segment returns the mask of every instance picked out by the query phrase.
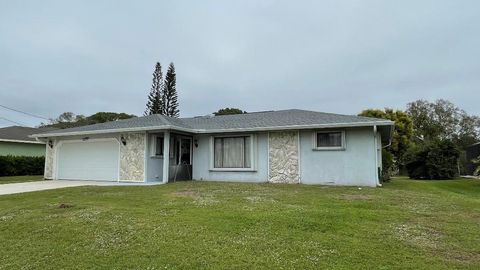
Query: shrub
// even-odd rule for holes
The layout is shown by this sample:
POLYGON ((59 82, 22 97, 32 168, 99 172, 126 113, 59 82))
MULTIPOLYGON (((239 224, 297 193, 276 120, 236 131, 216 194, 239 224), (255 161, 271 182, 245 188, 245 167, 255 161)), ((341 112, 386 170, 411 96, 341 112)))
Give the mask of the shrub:
POLYGON ((44 173, 44 169, 45 157, 17 156, 13 156, 9 155, 7 156, 0 156, 0 176, 7 176, 30 175, 41 175, 44 173))
POLYGON ((476 159, 472 160, 472 162, 476 167, 476 169, 475 169, 473 174, 476 176, 480 176, 480 157, 479 155, 476 159))
POLYGON ((388 182, 393 174, 394 174, 394 168, 395 170, 393 156, 388 150, 382 149, 382 168, 380 176, 382 182, 388 182))
POLYGON ((436 141, 417 146, 411 149, 407 155, 407 163, 406 165, 409 177, 413 179, 453 179, 458 173, 458 161, 460 156, 460 152, 452 142, 448 140, 444 140, 440 141, 436 141))
POLYGON ((406 156, 406 167, 408 176, 413 179, 419 179, 423 178, 427 175, 426 162, 428 151, 427 147, 424 145, 417 146, 410 148, 406 156))
POLYGON ((468 162, 467 155, 465 150, 461 150, 460 152, 459 163, 459 174, 462 175, 466 175, 467 173, 468 162))

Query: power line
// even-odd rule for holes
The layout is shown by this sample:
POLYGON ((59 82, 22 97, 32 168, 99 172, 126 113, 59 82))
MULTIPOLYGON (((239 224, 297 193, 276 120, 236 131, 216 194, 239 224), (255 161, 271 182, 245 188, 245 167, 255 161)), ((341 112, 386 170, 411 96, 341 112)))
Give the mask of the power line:
POLYGON ((33 114, 19 110, 8 107, 0 104, 0 107, 2 107, 6 109, 20 113, 31 116, 33 117, 42 119, 47 120, 51 120, 49 119, 48 118, 33 114))
POLYGON ((21 126, 28 126, 26 125, 21 123, 8 119, 4 117, 1 117, 0 115, 0 119, 13 123, 21 126))

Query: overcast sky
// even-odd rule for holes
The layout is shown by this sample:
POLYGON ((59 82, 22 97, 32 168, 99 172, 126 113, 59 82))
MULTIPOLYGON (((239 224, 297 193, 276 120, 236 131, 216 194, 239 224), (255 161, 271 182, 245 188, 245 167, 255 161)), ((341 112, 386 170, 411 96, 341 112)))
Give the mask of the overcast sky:
MULTIPOLYGON (((204 115, 225 107, 237 107, 249 111, 295 108, 355 115, 363 109, 389 107, 404 109, 406 103, 418 99, 448 99, 472 114, 480 114, 480 1, 417 1, 338 1, 134 1, 43 1, 2 1, 0 5, 0 104, 50 118, 66 111, 87 115, 100 111, 111 111, 143 115, 155 62, 160 61, 165 71, 170 61, 175 62, 181 117, 204 115)), ((0 108, 0 116, 27 125, 35 125, 42 121, 0 108)), ((12 125, 0 118, 0 126, 12 125)))

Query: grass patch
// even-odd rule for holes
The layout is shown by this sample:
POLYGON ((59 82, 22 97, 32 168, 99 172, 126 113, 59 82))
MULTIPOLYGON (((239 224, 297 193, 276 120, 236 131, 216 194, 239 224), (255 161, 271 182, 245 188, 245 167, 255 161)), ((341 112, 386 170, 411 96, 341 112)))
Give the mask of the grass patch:
POLYGON ((16 183, 27 182, 40 181, 44 179, 43 176, 44 175, 27 176, 6 176, 0 177, 0 184, 16 183))
POLYGON ((395 179, 381 188, 331 187, 297 185, 202 182, 181 182, 159 186, 127 187, 80 187, 4 196, 0 197, 0 269, 23 268, 27 269, 96 268, 121 269, 254 269, 258 268, 281 269, 314 269, 318 268, 357 269, 479 269, 480 262, 480 180, 418 181, 395 179))

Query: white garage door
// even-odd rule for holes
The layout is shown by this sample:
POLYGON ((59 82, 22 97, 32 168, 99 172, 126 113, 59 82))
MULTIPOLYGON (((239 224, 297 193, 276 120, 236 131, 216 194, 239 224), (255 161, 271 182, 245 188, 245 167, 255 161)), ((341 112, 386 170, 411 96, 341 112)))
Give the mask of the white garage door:
POLYGON ((119 143, 114 139, 110 140, 91 140, 83 142, 65 142, 59 146, 57 160, 57 179, 76 180, 92 180, 117 181, 118 177, 119 157, 119 143))

